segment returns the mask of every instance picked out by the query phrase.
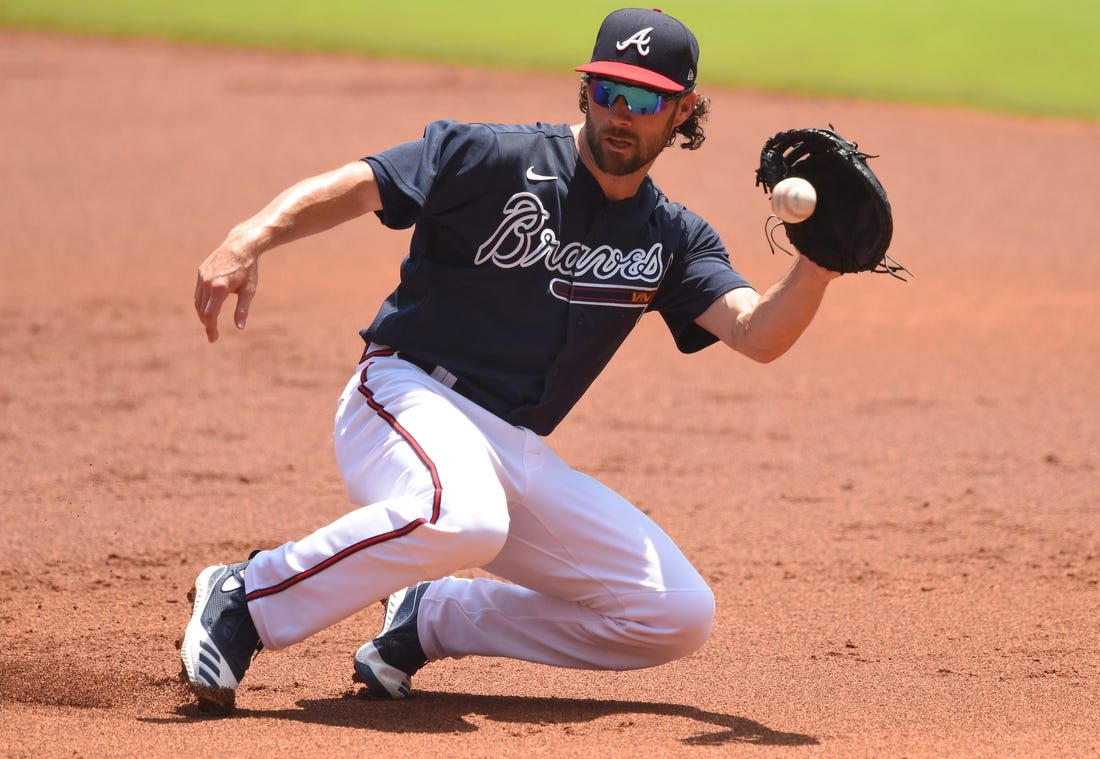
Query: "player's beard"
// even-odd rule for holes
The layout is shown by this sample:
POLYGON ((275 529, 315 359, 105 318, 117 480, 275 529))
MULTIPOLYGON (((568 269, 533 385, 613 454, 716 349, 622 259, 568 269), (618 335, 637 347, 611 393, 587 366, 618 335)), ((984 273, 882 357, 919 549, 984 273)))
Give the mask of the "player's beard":
POLYGON ((591 110, 586 114, 585 134, 590 152, 598 168, 611 176, 625 176, 635 173, 655 160, 668 144, 673 132, 674 109, 670 114, 662 133, 644 141, 637 132, 605 126, 601 129, 595 125, 591 110), (633 142, 634 150, 628 154, 606 151, 604 143, 605 138, 622 138, 633 142))

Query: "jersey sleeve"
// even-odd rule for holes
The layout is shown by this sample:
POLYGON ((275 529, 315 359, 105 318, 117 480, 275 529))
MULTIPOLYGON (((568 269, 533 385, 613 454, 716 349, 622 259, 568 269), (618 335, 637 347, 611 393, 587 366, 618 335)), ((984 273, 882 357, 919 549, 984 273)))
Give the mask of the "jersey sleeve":
POLYGON ((375 175, 382 202, 382 210, 376 213, 384 225, 393 229, 405 229, 415 224, 426 210, 444 213, 449 203, 460 204, 468 198, 472 187, 476 186, 478 173, 486 164, 496 149, 496 141, 491 131, 481 125, 463 124, 448 119, 429 123, 420 139, 395 146, 385 151, 362 158, 370 164, 375 175))
POLYGON ((698 351, 716 342, 716 337, 696 324, 694 320, 724 294, 734 289, 751 286, 745 278, 732 268, 729 255, 717 232, 698 216, 685 211, 683 246, 673 258, 669 273, 650 308, 660 313, 681 352, 690 353, 698 351))

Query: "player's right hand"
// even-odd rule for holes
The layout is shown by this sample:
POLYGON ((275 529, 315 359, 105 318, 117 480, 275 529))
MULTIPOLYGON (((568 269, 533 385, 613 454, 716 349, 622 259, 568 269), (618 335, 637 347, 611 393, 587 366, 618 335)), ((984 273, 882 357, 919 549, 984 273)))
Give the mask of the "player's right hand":
POLYGON ((200 265, 194 294, 196 311, 205 328, 209 342, 214 342, 219 338, 218 319, 223 304, 230 295, 235 294, 237 298, 234 314, 234 323, 238 329, 244 329, 250 306, 258 285, 258 257, 249 247, 238 242, 231 236, 200 265))

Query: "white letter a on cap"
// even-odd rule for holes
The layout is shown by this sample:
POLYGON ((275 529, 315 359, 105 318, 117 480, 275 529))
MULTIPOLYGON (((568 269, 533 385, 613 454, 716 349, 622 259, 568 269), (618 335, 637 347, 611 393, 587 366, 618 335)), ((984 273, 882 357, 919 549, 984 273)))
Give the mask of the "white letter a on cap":
POLYGON ((621 52, 625 50, 632 45, 637 46, 639 54, 647 57, 650 50, 649 46, 651 42, 650 34, 653 28, 651 27, 640 30, 626 40, 615 43, 617 50, 621 52))

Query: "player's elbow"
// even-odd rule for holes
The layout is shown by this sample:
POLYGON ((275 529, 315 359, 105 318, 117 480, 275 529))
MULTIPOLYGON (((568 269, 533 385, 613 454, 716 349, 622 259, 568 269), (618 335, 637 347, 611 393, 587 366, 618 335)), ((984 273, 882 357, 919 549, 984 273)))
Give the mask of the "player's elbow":
POLYGON ((737 319, 729 333, 724 339, 727 345, 740 354, 758 363, 765 364, 771 363, 786 353, 794 342, 785 335, 752 322, 750 313, 746 313, 737 319))
POLYGON ((784 354, 786 350, 778 350, 770 348, 764 348, 745 351, 744 353, 747 357, 760 364, 768 364, 773 362, 784 354))
POLYGON ((739 353, 760 364, 767 364, 774 361, 786 353, 790 346, 777 344, 770 342, 760 342, 745 338, 735 342, 731 347, 739 353))

